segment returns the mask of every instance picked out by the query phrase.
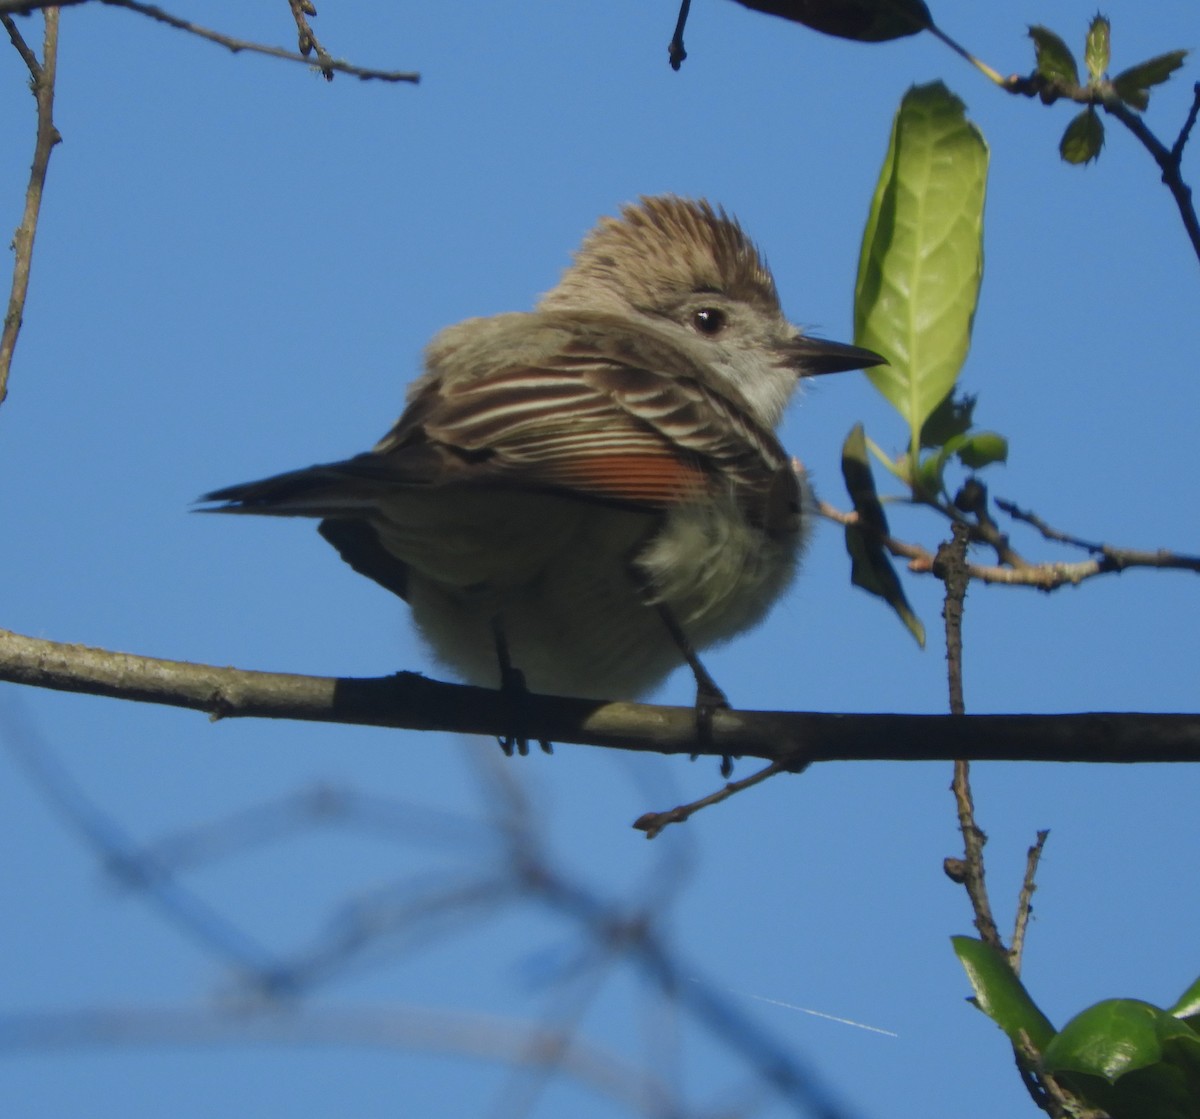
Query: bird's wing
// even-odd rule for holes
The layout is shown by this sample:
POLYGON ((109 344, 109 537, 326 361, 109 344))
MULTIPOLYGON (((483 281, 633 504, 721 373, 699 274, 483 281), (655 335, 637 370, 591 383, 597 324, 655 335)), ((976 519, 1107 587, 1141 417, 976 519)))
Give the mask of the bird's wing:
POLYGON ((440 481, 471 484, 535 486, 659 509, 718 485, 743 493, 753 501, 770 490, 779 471, 791 472, 786 455, 773 434, 750 418, 741 404, 708 383, 702 363, 652 329, 636 330, 622 321, 565 316, 551 343, 517 350, 514 360, 471 367, 471 376, 440 375, 436 366, 416 387, 405 414, 368 457, 382 474, 430 470, 433 453, 441 457, 440 481))
POLYGON ((752 520, 768 519, 797 493, 789 461, 774 434, 755 422, 738 399, 714 386, 702 360, 659 331, 603 316, 542 314, 463 322, 446 333, 453 345, 434 343, 427 361, 429 371, 413 386, 405 413, 372 451, 350 458, 212 492, 203 500, 227 503, 214 511, 326 517, 367 518, 382 496, 398 487, 503 487, 540 488, 584 499, 614 502, 655 512, 716 490, 738 494, 752 520))

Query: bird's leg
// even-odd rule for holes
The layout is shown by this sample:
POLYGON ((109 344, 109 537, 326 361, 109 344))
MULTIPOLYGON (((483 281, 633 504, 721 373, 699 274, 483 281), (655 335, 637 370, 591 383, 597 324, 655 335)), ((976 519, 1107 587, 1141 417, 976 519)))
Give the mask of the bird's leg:
MULTIPOLYGON (((704 745, 712 742, 712 714, 719 709, 728 709, 730 705, 723 691, 716 683, 699 658, 682 628, 666 604, 658 603, 657 609, 674 643, 692 671, 696 684, 695 704, 698 738, 704 745)), ((720 770, 723 777, 728 777, 732 772, 732 758, 728 755, 722 755, 720 770)))
MULTIPOLYGON (((529 692, 523 672, 513 665, 502 619, 497 616, 492 619, 492 631, 500 672, 500 691, 510 709, 508 733, 498 736, 497 741, 506 756, 512 757, 514 750, 521 756, 528 755, 529 741, 522 731, 513 729, 523 727, 525 720, 525 707, 529 692)), ((551 743, 544 739, 538 739, 539 745, 544 752, 549 754, 553 752, 551 743)))

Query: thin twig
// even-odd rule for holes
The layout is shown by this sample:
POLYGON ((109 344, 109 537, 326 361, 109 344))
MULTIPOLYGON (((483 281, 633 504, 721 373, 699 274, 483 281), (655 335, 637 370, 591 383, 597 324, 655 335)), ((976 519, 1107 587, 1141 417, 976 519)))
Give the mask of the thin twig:
POLYGON ((958 716, 965 714, 962 675, 962 623, 964 602, 970 579, 966 561, 966 554, 969 541, 969 527, 957 521, 952 527, 952 540, 939 547, 934 566, 934 574, 944 581, 946 589, 943 611, 945 626, 948 673, 949 707, 951 715, 958 716))
POLYGON ((1096 573, 1119 572, 1130 567, 1153 567, 1200 572, 1200 557, 1176 553, 1164 549, 1146 550, 1119 548, 1099 542, 1090 541, 1054 528, 1031 511, 1022 509, 1014 503, 1001 499, 996 499, 997 506, 1016 520, 1029 524, 1048 540, 1088 551, 1100 557, 1096 573))
MULTIPOLYGON (((1011 93, 1032 98, 1038 96, 1046 105, 1061 99, 1084 105, 1099 107, 1122 123, 1144 147, 1159 167, 1162 179, 1174 199, 1195 254, 1200 260, 1200 224, 1193 203, 1191 188, 1184 182, 1181 172, 1182 155, 1196 115, 1200 110, 1195 102, 1181 133, 1172 148, 1168 149, 1146 125, 1141 115, 1125 103, 1109 81, 1085 86, 1035 73, 1027 77, 1014 74, 1003 81, 1000 87, 1011 93)), ((1200 83, 1196 87, 1196 98, 1200 101, 1200 83)))
POLYGON ((43 59, 40 63, 24 41, 13 21, 7 16, 2 17, 6 31, 31 72, 31 86, 37 108, 37 124, 34 154, 26 194, 23 217, 13 236, 14 263, 12 285, 0 339, 0 404, 6 397, 11 365, 22 323, 30 278, 34 243, 51 152, 61 137, 53 122, 59 19, 59 9, 51 7, 44 11, 43 59))
POLYGON ((1015 975, 1020 975, 1023 949, 1028 923, 1032 910, 1032 896, 1036 889, 1035 878, 1038 865, 1049 831, 1044 829, 1037 831, 1035 844, 1028 849, 1026 868, 1019 896, 1012 942, 1008 954, 1009 963, 1015 975))
MULTIPOLYGON (((1075 586, 1093 577, 1116 573, 1131 568, 1153 568, 1191 571, 1200 573, 1200 557, 1176 553, 1163 549, 1153 551, 1117 548, 1103 544, 1101 557, 1076 563, 1031 563, 1024 567, 1016 568, 1000 565, 967 563, 967 570, 972 580, 988 584, 1020 586, 1049 592, 1064 586, 1075 586)), ((925 547, 890 536, 881 537, 882 546, 892 555, 908 561, 908 569, 915 574, 931 574, 936 556, 925 547)), ((818 504, 820 515, 841 525, 856 524, 859 516, 853 511, 845 512, 821 500, 818 504)))
POLYGON ((674 33, 668 47, 669 62, 672 69, 678 71, 687 57, 687 53, 684 47, 683 36, 690 9, 691 0, 681 0, 680 8, 674 33))
POLYGON ((706 807, 716 804, 781 772, 799 772, 807 768, 806 764, 799 767, 790 766, 783 762, 776 761, 748 777, 737 781, 726 783, 722 788, 695 801, 664 811, 646 812, 631 825, 636 829, 645 832, 647 839, 653 839, 671 824, 685 822, 696 812, 706 807))
MULTIPOLYGON (((311 60, 303 55, 281 48, 234 38, 173 15, 156 6, 135 0, 97 0, 102 4, 126 9, 225 47, 235 54, 244 51, 311 65, 311 60)), ((343 61, 328 58, 321 60, 320 68, 350 75, 365 80, 414 83, 420 82, 420 73, 408 71, 390 71, 356 66, 343 61)), ((0 14, 24 14, 54 5, 69 6, 90 2, 90 0, 0 0, 0 14)))
POLYGON ((1171 156, 1177 163, 1182 160, 1183 152, 1189 139, 1192 130, 1200 113, 1200 81, 1193 85, 1193 103, 1177 138, 1171 149, 1171 156))
POLYGON ((315 51, 325 79, 331 82, 334 77, 334 71, 329 64, 333 62, 332 57, 319 41, 312 30, 307 17, 317 15, 316 9, 310 0, 287 0, 297 27, 299 53, 307 58, 315 51))
POLYGON ((934 24, 930 23, 928 30, 953 51, 978 69, 986 76, 995 83, 1002 86, 1005 84, 1005 80, 997 71, 964 48, 934 24))
POLYGON ((1141 142, 1160 168, 1162 181, 1167 187, 1175 201, 1195 254, 1200 258, 1200 222, 1193 204, 1191 188, 1184 182, 1181 172, 1183 145, 1177 145, 1177 150, 1167 149, 1149 129, 1140 114, 1130 108, 1113 92, 1099 102, 1107 113, 1115 117, 1141 142))
MULTIPOLYGON (((960 719, 965 713, 962 677, 962 622, 964 601, 969 582, 966 560, 966 552, 969 540, 969 527, 957 521, 953 527, 952 540, 939 547, 934 572, 945 582, 946 590, 943 612, 945 623, 950 714, 960 719)), ((975 915, 974 923, 983 940, 992 946, 1003 949, 986 890, 983 854, 986 836, 976 822, 969 778, 969 762, 961 757, 955 760, 952 786, 964 845, 964 860, 960 865, 961 881, 969 896, 975 915)))
POLYGON ((1016 503, 1000 498, 996 498, 996 506, 1015 520, 1028 524, 1037 530, 1043 538, 1052 542, 1064 544, 1094 553, 1104 553, 1105 545, 1085 540, 1079 537, 1054 528, 1032 511, 1020 508, 1016 503))

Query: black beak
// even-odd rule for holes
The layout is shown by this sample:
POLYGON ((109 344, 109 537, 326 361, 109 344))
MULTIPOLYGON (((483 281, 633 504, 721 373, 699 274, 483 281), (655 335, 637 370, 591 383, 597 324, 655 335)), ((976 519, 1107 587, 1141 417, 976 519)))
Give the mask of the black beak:
POLYGON ((842 372, 880 365, 888 363, 883 357, 873 351, 852 345, 834 342, 799 334, 789 343, 789 350, 804 377, 842 372))

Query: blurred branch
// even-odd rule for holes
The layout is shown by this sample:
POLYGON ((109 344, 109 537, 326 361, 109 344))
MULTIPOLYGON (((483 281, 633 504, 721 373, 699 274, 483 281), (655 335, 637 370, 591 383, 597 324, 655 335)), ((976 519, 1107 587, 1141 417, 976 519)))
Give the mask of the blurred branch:
POLYGON ((317 1009, 296 1007, 285 1013, 274 1003, 259 1014, 242 1005, 223 1011, 140 1007, 6 1015, 0 1022, 0 1052, 107 1046, 156 1046, 253 1044, 350 1046, 430 1052, 517 1064, 547 1065, 635 1113, 651 1116, 685 1113, 664 1110, 674 1102, 674 1092, 657 1077, 613 1053, 572 1037, 562 1038, 556 1031, 512 1019, 420 1007, 366 1006, 317 1009))
MULTIPOLYGON (((214 940, 208 908, 164 906, 164 895, 177 893, 182 862, 195 864, 195 841, 168 838, 133 851, 119 826, 74 783, 33 728, 20 719, 5 735, 51 805, 90 843, 104 869, 141 867, 120 880, 236 969, 243 986, 212 1013, 146 1009, 0 1016, 0 1050, 106 1043, 274 1041, 426 1048, 505 1062, 515 1073, 496 1112, 513 1115, 513 1105, 532 1105, 550 1073, 565 1074, 647 1116, 690 1115, 671 1083, 579 1039, 579 1016, 618 962, 637 969, 657 1001, 682 1009, 777 1091, 798 1113, 825 1119, 849 1119, 821 1082, 783 1045, 760 1029, 692 965, 681 961, 660 930, 673 889, 659 878, 632 903, 596 893, 556 864, 553 847, 540 832, 541 817, 528 802, 510 767, 492 752, 484 782, 489 827, 469 828, 475 843, 461 846, 464 828, 439 829, 460 851, 459 865, 440 860, 436 872, 349 900, 339 908, 310 949, 273 958, 228 951, 228 944, 249 940, 235 923, 214 940), (429 1009, 310 1011, 298 1000, 351 969, 394 961, 400 950, 477 928, 481 920, 499 918, 515 903, 538 905, 573 925, 582 947, 558 968, 559 1011, 537 1025, 441 1013, 429 1009)), ((382 821, 391 839, 427 844, 428 811, 411 820, 408 806, 352 791, 324 792, 263 804, 264 819, 255 824, 255 810, 243 810, 222 824, 207 825, 198 838, 206 857, 227 855, 291 833, 298 814, 310 827, 323 826, 333 812, 344 825, 376 835, 382 821)), ((443 813, 441 824, 464 824, 443 813)))
MULTIPOLYGON (((1190 571, 1200 573, 1200 557, 1176 553, 1163 549, 1153 551, 1118 548, 1108 545, 1081 545, 1102 554, 1090 560, 1073 563, 1027 563, 1022 566, 966 564, 971 579, 986 583, 1028 587, 1049 592, 1063 586, 1074 586, 1096 576, 1117 573, 1130 568, 1152 568, 1190 571)), ((908 570, 920 574, 932 574, 936 556, 924 546, 888 536, 880 541, 891 555, 908 561, 908 570)), ((858 522, 858 513, 842 511, 823 501, 818 503, 819 512, 827 519, 844 526, 858 522)), ((1000 507, 1011 513, 1016 508, 1010 503, 1000 503, 1000 507)), ((1035 523, 1027 515, 1017 518, 1035 523)), ((1060 537, 1069 542, 1079 543, 1067 537, 1060 537)))
MULTIPOLYGON (((532 695, 522 707, 523 727, 529 738, 665 754, 754 756, 797 770, 816 760, 999 760, 1123 762, 1200 761, 1200 715, 1112 713, 947 716, 880 714, 858 715, 716 710, 710 736, 698 742, 694 709, 532 695)), ((333 678, 262 672, 157 659, 38 639, 0 630, 0 680, 50 689, 181 707, 206 712, 213 718, 258 717, 489 735, 511 731, 512 706, 499 691, 438 682, 408 671, 380 678, 333 678)))
MULTIPOLYGON (((173 15, 154 5, 134 0, 94 0, 102 4, 126 9, 225 47, 234 53, 248 52, 313 65, 305 53, 297 53, 280 48, 235 38, 173 15)), ((420 81, 420 73, 408 71, 390 71, 356 66, 346 62, 334 59, 318 50, 319 67, 328 79, 333 71, 357 77, 363 80, 375 80, 394 83, 405 82, 414 84, 420 81)), ((27 14, 35 10, 78 5, 92 0, 0 0, 0 15, 27 14)), ((297 0, 303 13, 306 0, 297 0)), ((309 31, 309 37, 313 47, 318 46, 309 31)), ((304 32, 300 30, 302 46, 304 32)))
POLYGON ((5 399, 12 360, 22 323, 31 270, 33 248, 51 151, 62 139, 52 119, 56 74, 59 17, 58 7, 48 7, 44 13, 43 57, 40 62, 24 40, 10 16, 0 14, 0 19, 14 46, 30 71, 30 84, 37 107, 37 127, 34 153, 22 219, 13 236, 14 265, 11 290, 0 339, 0 404, 5 399))

